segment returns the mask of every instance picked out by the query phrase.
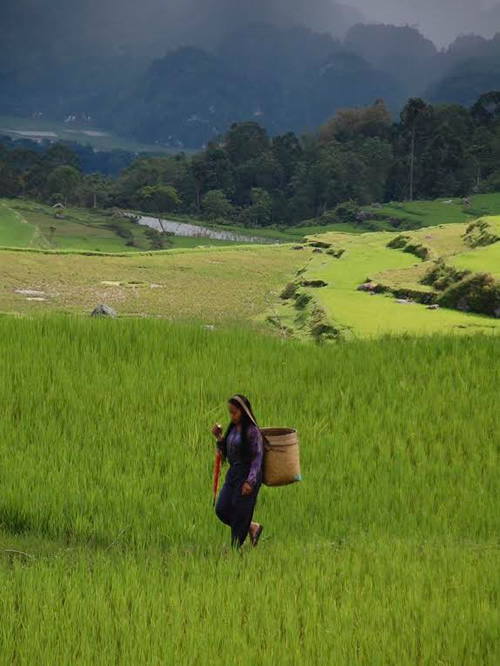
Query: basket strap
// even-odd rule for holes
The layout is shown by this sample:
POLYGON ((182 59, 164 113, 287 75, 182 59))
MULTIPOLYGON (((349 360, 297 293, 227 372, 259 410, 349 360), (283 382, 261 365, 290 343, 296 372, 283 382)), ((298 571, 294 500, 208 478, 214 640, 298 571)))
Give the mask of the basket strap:
POLYGON ((270 445, 266 437, 262 433, 255 419, 249 410, 243 400, 238 396, 236 395, 231 399, 238 403, 245 412, 253 424, 258 428, 261 433, 264 445, 265 452, 270 449, 270 445))
POLYGON ((258 427, 258 425, 255 420, 255 419, 251 413, 248 409, 244 402, 239 396, 235 395, 231 400, 238 402, 238 403, 245 412, 249 418, 256 427, 258 427))

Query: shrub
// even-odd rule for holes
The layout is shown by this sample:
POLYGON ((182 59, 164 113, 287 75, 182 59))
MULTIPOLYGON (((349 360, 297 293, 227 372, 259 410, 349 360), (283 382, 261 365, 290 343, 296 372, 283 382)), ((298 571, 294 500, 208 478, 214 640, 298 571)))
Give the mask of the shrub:
POLYGON ((335 258, 340 259, 344 254, 346 250, 343 248, 339 248, 341 249, 331 249, 326 252, 326 254, 327 254, 334 257, 335 258))
POLYGON ((326 340, 337 340, 341 335, 341 330, 330 322, 324 309, 319 306, 316 306, 313 311, 311 316, 310 331, 312 337, 318 344, 326 340))
POLYGON ((312 297, 308 294, 304 292, 303 292, 296 294, 295 303, 295 307, 300 310, 305 309, 312 299, 312 297))
POLYGON ((323 249, 328 249, 332 247, 332 245, 333 244, 320 241, 312 241, 307 244, 311 247, 323 249))
POLYGON ((172 245, 172 242, 169 237, 172 234, 168 233, 162 233, 155 229, 154 228, 146 227, 144 232, 150 242, 150 248, 153 250, 160 250, 172 245))
POLYGON ((131 230, 124 222, 117 220, 113 220, 106 225, 108 229, 112 231, 120 237, 130 241, 133 239, 133 234, 131 230))
POLYGON ((338 205, 335 210, 336 217, 343 223, 348 223, 353 224, 358 222, 359 207, 357 203, 353 201, 349 201, 338 205))
POLYGON ((408 243, 403 251, 406 253, 410 253, 423 260, 429 259, 429 251, 426 247, 421 244, 412 243, 408 243))
POLYGON ((421 280, 421 284, 432 286, 439 291, 444 291, 454 284, 461 281, 465 277, 470 274, 469 271, 461 271, 444 263, 445 262, 441 259, 436 261, 433 266, 421 280))
POLYGON ((342 221, 338 217, 335 210, 330 210, 332 211, 328 211, 315 220, 322 226, 333 225, 340 223, 342 221))
POLYGON ((288 283, 283 290, 280 296, 281 300, 287 300, 292 299, 295 295, 298 289, 298 285, 294 283, 288 283))
POLYGON ((450 308, 492 316, 500 317, 500 282, 496 281, 491 274, 475 274, 467 277, 447 289, 438 300, 439 305, 450 308))
POLYGON ((392 240, 387 243, 387 247, 391 249, 400 249, 405 248, 409 240, 409 237, 404 235, 397 235, 399 236, 395 236, 392 240))
POLYGON ((486 219, 480 219, 473 222, 468 226, 464 236, 464 240, 466 244, 473 248, 488 246, 500 241, 500 237, 491 232, 492 228, 486 219))
POLYGON ((302 286, 309 288, 323 288, 328 286, 328 283, 322 280, 305 280, 302 282, 302 286))

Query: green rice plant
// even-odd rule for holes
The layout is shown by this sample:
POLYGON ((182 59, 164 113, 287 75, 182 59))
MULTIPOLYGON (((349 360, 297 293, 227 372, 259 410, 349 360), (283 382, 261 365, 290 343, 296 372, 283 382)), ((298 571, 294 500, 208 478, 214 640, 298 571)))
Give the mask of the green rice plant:
POLYGON ((0 318, 0 654, 2 663, 247 664, 497 664, 499 659, 500 489, 497 404, 499 339, 492 336, 392 338, 321 347, 259 335, 245 327, 213 329, 154 320, 88 320, 65 317, 10 319, 0 318), (298 427, 304 482, 288 488, 262 490, 256 516, 267 528, 257 551, 230 552, 227 530, 215 520, 211 503, 211 480, 214 448, 209 429, 214 421, 227 421, 226 399, 237 390, 249 395, 261 424, 298 427))

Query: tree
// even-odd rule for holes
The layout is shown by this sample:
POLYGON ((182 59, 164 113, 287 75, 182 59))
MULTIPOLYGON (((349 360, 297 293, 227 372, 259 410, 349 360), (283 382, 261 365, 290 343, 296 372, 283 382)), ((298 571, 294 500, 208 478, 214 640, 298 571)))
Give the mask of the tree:
POLYGON ((49 176, 47 182, 50 194, 59 193, 59 192, 63 194, 65 206, 66 205, 74 200, 77 189, 81 181, 81 174, 77 169, 71 166, 59 166, 52 171, 49 176))
POLYGON ((432 112, 432 107, 428 105, 421 99, 410 99, 408 103, 405 107, 401 115, 401 123, 403 133, 409 136, 409 200, 413 202, 414 196, 415 174, 415 164, 418 139, 425 125, 425 121, 429 118, 432 112))
POLYGON ((475 128, 468 110, 457 105, 442 105, 433 108, 432 130, 428 132, 423 143, 420 158, 421 172, 419 181, 424 196, 433 198, 439 196, 464 196, 469 194, 475 180, 477 180, 477 168, 467 151, 472 140, 475 128))
POLYGON ((273 203, 271 197, 267 191, 260 188, 253 188, 251 192, 251 199, 252 205, 245 210, 243 214, 243 220, 246 226, 257 227, 270 225, 272 215, 273 203))
POLYGON ((268 151, 270 147, 270 142, 269 137, 265 129, 255 122, 251 121, 232 125, 231 129, 227 133, 225 137, 225 149, 233 165, 238 166, 268 151))
POLYGON ((169 185, 157 184, 156 185, 148 186, 142 188, 139 193, 139 197, 142 201, 146 209, 155 213, 163 232, 167 233, 163 223, 165 214, 172 212, 181 205, 181 201, 175 188, 169 185))
POLYGON ((220 190, 228 197, 233 196, 235 188, 235 177, 234 168, 229 159, 227 152, 222 148, 213 145, 209 145, 206 151, 195 156, 192 161, 191 166, 195 182, 196 196, 196 203, 198 210, 201 206, 201 201, 204 194, 212 190, 220 190))
POLYGON ((150 240, 150 246, 151 250, 163 250, 166 246, 171 247, 173 244, 171 237, 174 234, 168 233, 161 233, 157 230, 149 227, 146 227, 144 232, 146 237, 150 240))
POLYGON ((386 192, 386 188, 393 157, 392 151, 392 147, 389 141, 385 141, 378 138, 369 138, 360 146, 359 155, 365 167, 365 179, 363 185, 363 196, 357 198, 359 203, 368 202, 366 203, 383 202, 386 192))
POLYGON ((110 178, 99 173, 93 173, 84 177, 81 186, 81 200, 84 206, 93 208, 102 207, 105 205, 111 193, 112 186, 112 182, 110 178))
POLYGON ((379 99, 371 106, 358 109, 347 109, 338 111, 335 115, 322 126, 319 131, 320 144, 327 145, 335 141, 348 141, 360 138, 369 138, 373 137, 384 138, 388 138, 393 122, 391 113, 384 101, 379 99))
POLYGON ((10 165, 0 161, 0 197, 15 197, 22 193, 23 183, 20 173, 13 169, 10 165))
POLYGON ((202 209, 208 220, 225 219, 230 219, 234 213, 234 209, 231 203, 221 190, 212 190, 203 197, 202 204, 202 209))
POLYGON ((496 123, 500 118, 500 92, 496 91, 482 95, 471 109, 471 116, 478 125, 490 125, 496 123))
POLYGON ((272 152, 275 158, 280 165, 282 178, 281 189, 285 189, 290 182, 297 167, 303 155, 303 149, 298 137, 292 132, 274 137, 272 144, 272 152))
POLYGON ((63 143, 55 143, 48 148, 43 159, 44 162, 53 168, 61 166, 70 166, 80 170, 80 161, 78 156, 71 148, 71 147, 63 143))

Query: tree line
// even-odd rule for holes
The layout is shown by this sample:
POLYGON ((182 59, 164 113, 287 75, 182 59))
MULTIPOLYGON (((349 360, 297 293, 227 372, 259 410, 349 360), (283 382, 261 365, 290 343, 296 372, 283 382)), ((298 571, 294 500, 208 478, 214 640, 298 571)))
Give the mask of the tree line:
POLYGON ((205 150, 194 155, 150 156, 138 157, 122 169, 117 177, 101 173, 83 173, 80 155, 66 144, 54 144, 42 153, 11 145, 0 145, 0 197, 28 197, 50 203, 59 202, 89 207, 117 207, 151 212, 160 217, 174 212, 225 224, 241 224, 247 227, 289 226, 313 219, 319 222, 354 221, 358 207, 378 202, 460 196, 500 189, 500 92, 492 92, 480 97, 471 108, 454 105, 431 105, 420 99, 409 100, 396 123, 382 99, 367 107, 339 111, 315 132, 301 136, 291 132, 272 137, 255 121, 234 124, 227 133, 208 144, 205 150))

